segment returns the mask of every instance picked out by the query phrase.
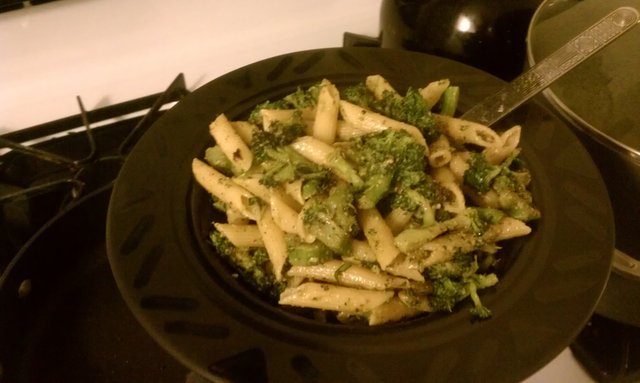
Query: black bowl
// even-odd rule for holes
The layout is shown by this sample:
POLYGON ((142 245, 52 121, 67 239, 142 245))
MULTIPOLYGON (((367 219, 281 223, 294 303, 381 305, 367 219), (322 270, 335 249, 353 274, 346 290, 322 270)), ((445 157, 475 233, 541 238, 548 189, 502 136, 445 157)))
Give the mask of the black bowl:
POLYGON ((376 327, 319 323, 269 304, 240 282, 206 242, 213 218, 207 194, 193 181, 190 162, 212 143, 207 126, 222 111, 231 119, 242 118, 256 104, 326 78, 339 85, 357 83, 370 74, 383 74, 399 91, 445 77, 461 87, 460 107, 462 111, 499 89, 504 82, 481 71, 456 62, 419 53, 373 48, 336 48, 293 53, 261 61, 229 73, 201 87, 171 109, 146 133, 127 158, 112 194, 107 220, 107 248, 114 276, 126 302, 142 325, 163 347, 190 368, 212 380, 246 382, 345 382, 480 381, 513 382, 522 380, 544 366, 570 344, 591 315, 608 279, 613 248, 613 219, 606 189, 593 162, 568 127, 535 102, 525 104, 496 126, 500 129, 518 123, 523 125, 522 152, 534 176, 533 195, 543 215, 530 236, 511 245, 504 257, 510 259, 498 285, 481 296, 494 315, 490 320, 473 322, 464 306, 450 314, 431 315, 405 322, 376 327))

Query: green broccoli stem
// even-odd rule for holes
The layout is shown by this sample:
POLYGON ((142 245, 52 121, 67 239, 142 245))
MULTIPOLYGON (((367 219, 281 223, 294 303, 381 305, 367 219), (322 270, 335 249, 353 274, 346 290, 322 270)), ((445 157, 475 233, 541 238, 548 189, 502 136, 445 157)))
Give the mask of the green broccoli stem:
POLYGON ((206 149, 204 157, 207 163, 222 173, 227 176, 237 175, 242 172, 239 168, 235 166, 233 162, 229 160, 227 156, 223 152, 219 145, 214 146, 206 149))
POLYGON ((364 182, 363 181, 351 164, 342 157, 338 151, 332 151, 327 157, 327 166, 331 168, 339 177, 343 179, 356 188, 361 188, 364 182))
POLYGON ((311 243, 297 243, 293 246, 290 246, 288 252, 288 260, 291 265, 308 266, 321 264, 334 258, 333 252, 325 245, 320 241, 315 241, 311 243))
POLYGON ((365 183, 365 187, 358 200, 358 207, 361 209, 368 209, 376 207, 377 203, 388 193, 393 179, 393 174, 389 172, 382 174, 375 174, 368 178, 365 183))
POLYGON ((450 86, 442 93, 440 112, 441 115, 452 116, 454 115, 457 108, 458 101, 459 97, 459 86, 450 86))
POLYGON ((303 213, 303 221, 306 232, 314 236, 331 250, 339 254, 348 254, 351 244, 351 238, 348 232, 339 225, 324 209, 311 207, 303 213))

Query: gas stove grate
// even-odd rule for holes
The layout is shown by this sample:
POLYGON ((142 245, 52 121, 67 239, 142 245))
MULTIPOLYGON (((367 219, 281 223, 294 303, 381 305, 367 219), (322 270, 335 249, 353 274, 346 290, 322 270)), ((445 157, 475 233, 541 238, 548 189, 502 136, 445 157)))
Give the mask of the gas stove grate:
POLYGON ((5 152, 0 158, 0 222, 6 228, 0 235, 0 270, 4 269, 18 251, 37 230, 59 213, 85 195, 114 180, 126 155, 149 126, 172 104, 188 93, 185 84, 184 76, 180 73, 164 92, 90 111, 86 111, 80 97, 78 96, 79 114, 0 136, 0 149, 5 152))

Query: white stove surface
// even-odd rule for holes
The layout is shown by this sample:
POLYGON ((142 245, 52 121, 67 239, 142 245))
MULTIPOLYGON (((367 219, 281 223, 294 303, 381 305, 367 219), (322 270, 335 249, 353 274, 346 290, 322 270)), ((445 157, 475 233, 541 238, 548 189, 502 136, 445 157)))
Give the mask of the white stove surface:
MULTIPOLYGON (((229 71, 262 59, 289 52, 311 49, 342 46, 343 32, 349 32, 377 37, 379 30, 380 0, 334 0, 312 1, 289 0, 265 1, 239 0, 200 0, 182 1, 160 0, 60 0, 54 2, 0 14, 0 134, 21 129, 78 113, 77 96, 81 96, 85 109, 90 110, 162 91, 180 72, 185 74, 188 88, 192 90, 229 71)), ((586 383, 593 381, 576 361, 569 349, 565 349, 548 365, 525 381, 529 383, 565 382, 586 383)))

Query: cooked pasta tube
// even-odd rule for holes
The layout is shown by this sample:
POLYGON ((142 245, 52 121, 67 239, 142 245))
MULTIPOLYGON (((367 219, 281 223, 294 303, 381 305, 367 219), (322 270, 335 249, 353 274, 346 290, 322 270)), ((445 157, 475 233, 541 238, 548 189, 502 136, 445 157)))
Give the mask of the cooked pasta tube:
POLYGON ((226 211, 227 223, 232 224, 247 224, 251 221, 250 220, 240 212, 238 210, 229 207, 226 211))
POLYGON ((458 214, 463 212, 466 207, 466 202, 465 197, 459 185, 455 182, 442 182, 441 185, 445 188, 450 191, 453 198, 450 200, 443 203, 443 209, 446 211, 458 214))
POLYGON ((429 151, 428 160, 431 167, 435 168, 442 167, 449 163, 452 157, 451 149, 449 141, 445 135, 440 135, 430 146, 429 151))
POLYGON ((433 178, 433 179, 439 183, 456 182, 456 176, 448 165, 444 167, 433 168, 430 170, 430 174, 433 178))
POLYGON ((330 144, 334 142, 336 137, 338 120, 340 95, 336 87, 327 80, 321 82, 317 103, 315 117, 311 131, 312 136, 326 143, 330 144))
POLYGON ((489 227, 482 238, 492 242, 496 242, 530 234, 532 230, 527 224, 517 219, 509 217, 504 217, 501 221, 489 227))
POLYGON ((500 135, 501 144, 499 145, 488 147, 483 150, 483 154, 486 160, 491 164, 496 165, 501 163, 512 153, 516 150, 519 144, 521 132, 521 127, 517 124, 500 135))
POLYGON ((287 287, 280 295, 279 304, 286 305, 313 308, 334 311, 343 311, 353 313, 362 313, 370 311, 391 299, 394 295, 394 291, 383 291, 359 289, 323 283, 307 282, 292 288, 287 287))
POLYGON ((358 217, 360 225, 370 246, 375 254, 378 263, 383 270, 387 268, 400 253, 394 242, 394 238, 390 228, 387 225, 384 219, 376 208, 358 210, 358 217))
POLYGON ((434 264, 444 262, 449 260, 458 252, 466 253, 475 250, 479 244, 477 240, 471 232, 463 231, 454 231, 442 235, 424 244, 416 251, 411 254, 420 253, 422 258, 418 261, 422 270, 434 264))
POLYGON ((260 181, 261 174, 248 174, 240 176, 231 178, 232 181, 250 192, 261 199, 266 202, 270 202, 270 192, 269 188, 263 185, 260 181))
POLYGON ((394 297, 387 302, 371 310, 367 315, 369 325, 372 326, 381 325, 387 323, 400 321, 400 320, 413 317, 423 312, 425 312, 412 307, 410 307, 398 298, 394 297))
POLYGON ((249 170, 252 164, 253 158, 253 154, 248 146, 238 133, 235 130, 224 114, 220 114, 210 125, 209 128, 210 133, 229 160, 235 164, 239 168, 245 171, 249 170))
POLYGON ((271 125, 278 122, 287 123, 293 122, 295 115, 297 111, 294 109, 265 109, 260 109, 260 115, 262 118, 262 125, 264 130, 268 132, 271 131, 271 125))
POLYGON ((294 150, 307 159, 319 165, 329 168, 339 177, 353 185, 359 185, 363 182, 355 170, 345 159, 341 157, 337 150, 332 146, 311 136, 304 136, 295 140, 291 145, 294 150))
POLYGON ((419 91, 426 103, 429 109, 432 109, 437 103, 446 89, 449 87, 450 83, 449 79, 442 79, 430 83, 419 91))
POLYGON ((282 270, 287 258, 287 246, 285 232, 277 225, 273 219, 270 209, 264 209, 260 217, 257 221, 258 228, 262 237, 263 242, 273 269, 276 280, 280 281, 282 278, 282 270))
POLYGON ((247 121, 231 121, 230 123, 236 132, 244 142, 248 145, 250 145, 253 135, 254 131, 258 129, 257 126, 247 121))
POLYGON ((425 228, 410 228, 403 231, 396 236, 394 242, 400 251, 407 253, 414 251, 440 235, 451 230, 464 229, 471 226, 471 221, 467 214, 459 214, 452 218, 435 224, 425 228))
POLYGON ((375 98, 380 100, 384 97, 386 92, 392 95, 397 98, 401 98, 400 94, 398 93, 384 77, 380 75, 371 75, 366 77, 365 82, 366 88, 370 90, 373 94, 375 98))
POLYGON ((332 260, 321 264, 306 266, 292 266, 287 273, 288 276, 297 276, 319 281, 330 282, 345 286, 362 288, 372 290, 380 290, 410 288, 410 283, 407 279, 401 278, 384 273, 378 273, 368 268, 354 264, 338 260, 332 260))
POLYGON ((358 128, 352 124, 344 120, 338 120, 337 127, 337 131, 336 136, 339 141, 345 141, 365 135, 370 133, 358 128))
POLYGON ((441 124, 445 133, 455 141, 464 144, 472 144, 483 147, 495 146, 500 144, 501 140, 498 134, 490 128, 481 124, 452 117, 437 114, 433 114, 434 118, 441 124))
POLYGON ((270 207, 271 213, 274 221, 284 232, 297 235, 307 242, 314 240, 305 231, 303 223, 295 206, 290 203, 290 198, 283 192, 277 189, 271 190, 270 207))
POLYGON ((258 218, 257 206, 251 202, 254 195, 242 187, 233 182, 233 181, 199 159, 192 160, 192 169, 194 176, 199 184, 212 195, 241 213, 248 218, 255 220, 258 218))
POLYGON ((456 181, 461 184, 463 181, 465 171, 470 167, 469 162, 470 156, 470 152, 457 152, 452 155, 451 161, 449 163, 449 168, 454 176, 456 181))
POLYGON ((413 215, 405 210, 400 208, 394 208, 385 218, 385 222, 389 227, 394 235, 395 235, 404 230, 411 220, 413 215))
POLYGON ((351 239, 351 255, 342 258, 358 262, 364 262, 371 263, 376 262, 376 256, 366 240, 364 241, 356 239, 351 239))
POLYGON ((286 194, 294 200, 300 206, 304 205, 305 201, 303 197, 302 192, 303 183, 301 179, 296 179, 296 180, 284 184, 284 189, 286 194))
POLYGON ((370 133, 377 132, 387 129, 403 130, 410 134, 417 142, 424 146, 428 152, 426 141, 419 129, 412 125, 404 123, 378 113, 368 110, 346 101, 340 100, 340 112, 345 121, 351 124, 357 128, 370 133))
POLYGON ((393 275, 400 276, 412 280, 424 283, 425 279, 418 267, 417 263, 415 262, 405 254, 400 254, 392 264, 387 267, 385 271, 393 275))
POLYGON ((254 224, 234 224, 214 223, 214 227, 228 239, 234 246, 241 247, 264 247, 264 243, 258 227, 254 224))

